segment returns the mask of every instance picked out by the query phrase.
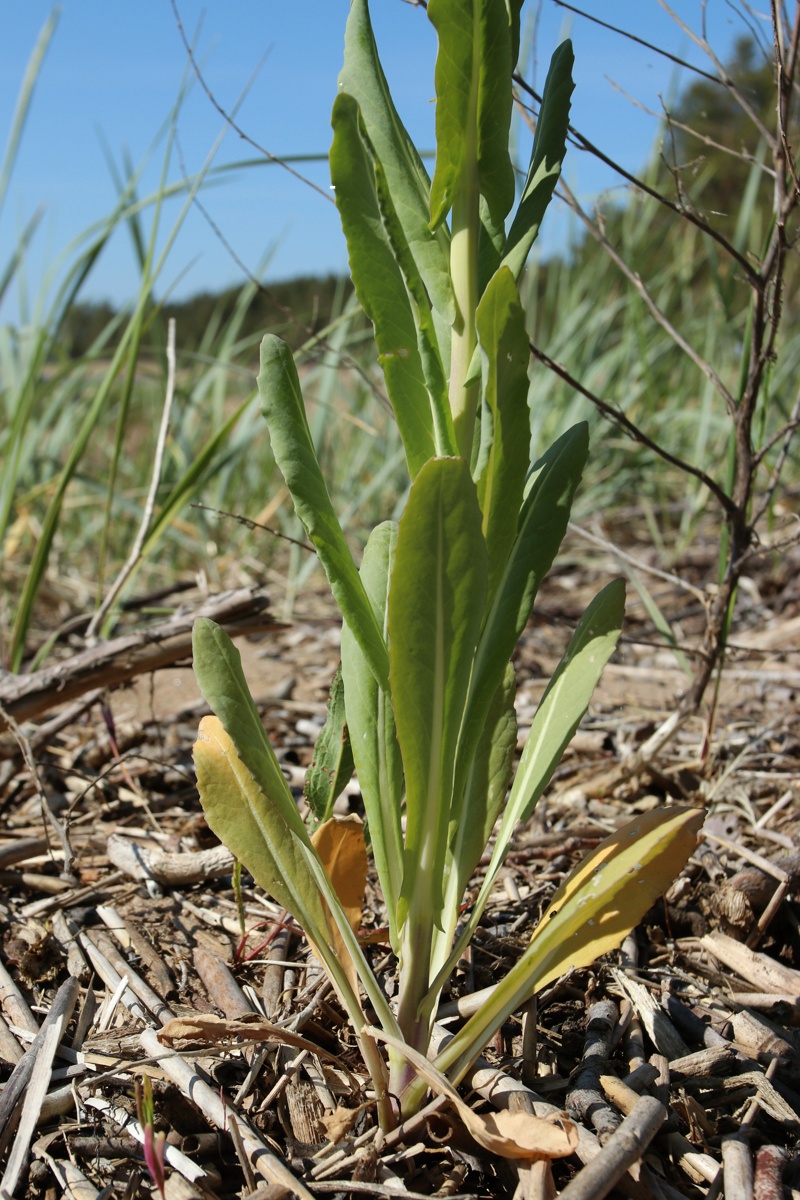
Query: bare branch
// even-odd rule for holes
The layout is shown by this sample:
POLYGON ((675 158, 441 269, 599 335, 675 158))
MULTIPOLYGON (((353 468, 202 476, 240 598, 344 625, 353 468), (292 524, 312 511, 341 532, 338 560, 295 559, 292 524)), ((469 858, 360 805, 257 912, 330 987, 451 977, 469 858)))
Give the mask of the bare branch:
POLYGON ((177 0, 170 0, 177 28, 194 73, 210 102, 229 127, 243 140, 271 162, 281 167, 300 182, 309 187, 330 203, 335 203, 328 192, 297 171, 281 158, 274 155, 259 144, 242 129, 218 101, 204 78, 186 34, 177 6, 177 0))
POLYGON ((598 412, 621 429, 633 440, 642 445, 673 466, 699 480, 714 496, 727 515, 733 515, 735 508, 731 499, 710 476, 700 469, 673 454, 657 443, 632 422, 621 410, 601 399, 576 378, 562 365, 558 363, 533 343, 529 343, 532 355, 576 391, 590 401, 598 412))
POLYGON ((610 24, 563 0, 552 0, 557 6, 572 12, 588 21, 615 33, 628 40, 644 47, 683 68, 711 82, 721 84, 721 80, 715 75, 705 71, 684 59, 622 28, 610 24))
POLYGON ((678 129, 700 142, 716 150, 750 166, 756 167, 766 175, 774 177, 774 170, 748 151, 734 148, 706 135, 689 125, 676 120, 664 105, 661 112, 651 109, 628 93, 624 89, 614 82, 610 81, 615 89, 632 105, 649 116, 665 122, 670 129, 678 129))
POLYGON ((657 0, 661 6, 684 33, 703 51, 713 64, 718 73, 719 81, 728 91, 737 104, 748 117, 763 139, 771 145, 775 138, 749 103, 744 95, 729 75, 724 65, 713 50, 704 33, 702 37, 697 35, 670 7, 665 0, 657 0))
MULTIPOLYGON (((571 124, 567 127, 571 137, 575 143, 611 168, 617 174, 645 194, 649 195, 665 207, 691 223, 720 245, 731 258, 735 260, 750 283, 754 285, 757 281, 757 275, 747 258, 732 245, 725 236, 700 216, 684 208, 672 201, 662 193, 628 171, 602 151, 571 124)), ((540 105, 542 97, 516 72, 513 80, 540 105)))
POLYGON ((735 400, 713 369, 683 337, 655 302, 640 275, 629 266, 605 236, 596 223, 589 218, 566 183, 562 181, 559 187, 559 193, 583 222, 591 235, 601 246, 625 277, 639 293, 656 321, 683 352, 712 384, 725 403, 730 415, 734 415, 736 407, 735 400))
POLYGON ((705 593, 677 575, 663 570, 632 555, 599 534, 570 521, 567 526, 571 532, 597 546, 604 549, 619 560, 626 563, 636 570, 648 574, 692 595, 697 600, 705 606, 707 598, 705 593))

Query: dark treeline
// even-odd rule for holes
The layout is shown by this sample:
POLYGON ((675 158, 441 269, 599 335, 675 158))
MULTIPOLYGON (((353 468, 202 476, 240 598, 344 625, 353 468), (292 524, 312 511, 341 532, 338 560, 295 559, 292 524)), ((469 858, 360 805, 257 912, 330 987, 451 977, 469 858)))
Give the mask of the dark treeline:
MULTIPOLYGON (((340 312, 350 296, 352 288, 348 280, 330 275, 323 277, 303 277, 252 288, 239 329, 239 342, 255 339, 268 330, 279 333, 295 350, 327 325, 340 312)), ((164 329, 169 318, 175 318, 178 343, 183 353, 200 352, 205 345, 213 346, 215 332, 226 328, 243 300, 243 287, 238 285, 217 293, 202 292, 182 301, 153 306, 148 327, 155 333, 155 327, 164 329)), ((81 357, 110 336, 112 343, 117 310, 108 302, 83 301, 72 306, 61 330, 60 345, 66 356, 75 359, 81 357)), ((158 344, 164 339, 157 335, 146 340, 158 344)))

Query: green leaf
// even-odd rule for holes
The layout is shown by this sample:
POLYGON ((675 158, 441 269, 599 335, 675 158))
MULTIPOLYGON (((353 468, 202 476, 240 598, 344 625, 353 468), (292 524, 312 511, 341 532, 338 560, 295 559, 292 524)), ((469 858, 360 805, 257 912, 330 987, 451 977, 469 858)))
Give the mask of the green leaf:
POLYGON ((305 777, 304 794, 316 825, 327 821, 332 815, 335 802, 350 780, 354 769, 354 760, 346 723, 344 691, 341 663, 336 671, 331 686, 327 708, 327 719, 316 740, 312 760, 305 777))
POLYGON ((470 748, 476 745, 488 710, 518 639, 528 620, 539 585, 552 564, 567 528, 571 506, 588 452, 588 430, 584 422, 564 433, 534 466, 518 522, 516 537, 487 613, 476 656, 469 701, 459 752, 459 780, 456 785, 456 795, 461 794, 464 779, 470 766, 470 748))
POLYGON ((228 731, 216 716, 203 717, 194 750, 199 792, 209 826, 266 891, 296 917, 330 975, 358 1035, 364 1022, 358 994, 352 986, 353 972, 357 972, 384 1027, 394 1032, 397 1023, 368 965, 337 894, 308 836, 299 837, 287 817, 281 794, 265 793, 239 755, 228 731))
MULTIPOLYGON (((500 266, 505 247, 505 232, 504 223, 494 224, 485 199, 481 195, 479 203, 480 228, 479 236, 478 275, 478 295, 482 296, 493 276, 500 266)), ((480 359, 478 358, 476 378, 480 378, 480 359)), ((466 377, 468 381, 471 377, 471 370, 466 377)))
POLYGON ((480 193, 486 199, 493 224, 501 225, 514 202, 515 182, 508 147, 512 100, 512 24, 506 0, 429 0, 428 14, 440 37, 435 76, 437 102, 436 113, 437 160, 431 191, 431 227, 440 226, 453 204, 464 170, 469 171, 476 157, 480 193))
POLYGON ((450 824, 450 845, 446 881, 444 936, 438 940, 439 957, 434 953, 434 971, 449 956, 464 892, 475 869, 488 844, 496 821, 507 795, 517 742, 517 723, 514 702, 516 683, 514 667, 508 663, 500 686, 491 704, 473 756, 460 807, 456 796, 450 824))
POLYGON ((519 764, 497 837, 495 847, 476 905, 482 911, 517 824, 528 819, 583 716, 605 665, 616 647, 624 615, 625 584, 619 579, 611 582, 594 598, 581 618, 538 706, 519 764))
POLYGON ((486 360, 487 372, 484 390, 484 402, 490 414, 492 434, 485 467, 478 481, 478 498, 483 514, 483 531, 490 557, 489 596, 493 597, 517 535, 514 517, 520 511, 526 474, 530 459, 530 417, 527 403, 529 346, 524 314, 514 278, 508 268, 501 268, 492 279, 479 304, 476 317, 479 340, 486 360))
POLYGON ((508 0, 508 4, 511 30, 511 56, 512 66, 515 70, 518 63, 520 47, 520 37, 521 11, 525 0, 508 0))
POLYGON ((624 580, 613 580, 594 598, 581 619, 536 711, 503 815, 490 861, 471 915, 434 985, 446 978, 472 934, 482 914, 495 880, 505 858, 517 823, 527 820, 550 779, 585 712, 603 668, 615 649, 624 615, 624 580))
MULTIPOLYGON (((375 172, 379 203, 388 237, 408 290, 417 331, 418 345, 432 412, 437 456, 444 456, 456 453, 456 441, 449 401, 448 385, 445 373, 434 311, 431 307, 428 295, 407 241, 395 207, 389 182, 381 164, 376 159, 375 172)), ((449 329, 448 336, 441 340, 449 348, 449 329)))
POLYGON ((239 652, 224 629, 208 618, 198 618, 194 623, 192 636, 194 673, 202 694, 223 725, 245 767, 279 813, 283 822, 302 841, 310 845, 306 829, 252 699, 242 668, 239 652))
POLYGON ((261 344, 261 369, 258 380, 262 411, 269 427, 273 454, 286 482, 298 516, 303 524, 325 570, 332 592, 341 612, 362 648, 372 671, 381 687, 388 687, 388 655, 385 643, 335 513, 319 467, 307 420, 295 364, 286 344, 273 335, 266 335, 261 344))
POLYGON ((339 89, 357 100, 372 147, 385 171, 392 197, 410 249, 434 306, 449 325, 455 318, 455 307, 449 270, 449 237, 445 227, 431 232, 429 209, 430 181, 421 159, 396 110, 379 59, 366 0, 353 0, 346 28, 344 65, 339 77, 339 89))
POLYGON ((359 126, 359 107, 350 95, 339 94, 334 105, 332 119, 334 134, 330 155, 330 167, 336 202, 347 242, 351 274, 359 301, 372 324, 389 395, 406 452, 411 478, 435 452, 430 402, 417 343, 417 330, 404 280, 384 225, 378 202, 374 169, 359 126))
POLYGON ((215 711, 217 724, 210 726, 211 738, 201 737, 195 747, 208 769, 208 787, 201 787, 201 798, 213 811, 209 823, 224 843, 282 904, 280 888, 288 889, 293 903, 286 904, 315 943, 357 1029, 360 1008, 357 999, 348 995, 350 988, 341 964, 329 944, 327 916, 320 925, 315 901, 308 889, 309 873, 354 962, 372 1004, 386 1029, 397 1029, 396 1021, 377 982, 368 967, 361 949, 314 848, 266 734, 242 672, 240 654, 224 631, 207 618, 198 618, 193 629, 194 671, 203 694, 215 711))
MULTIPOLYGON (((352 747, 376 866, 388 914, 391 944, 397 950, 397 908, 402 882, 403 847, 400 817, 404 791, 403 770, 390 697, 378 686, 358 643, 345 622, 342 631, 342 671, 345 687, 345 702, 352 747)), ((361 567, 361 578, 385 637, 387 632, 387 598, 397 539, 397 523, 385 522, 372 531, 365 549, 361 567)))
POLYGON ((539 704, 521 758, 497 841, 509 841, 516 822, 527 820, 584 714, 603 669, 616 647, 624 617, 625 583, 621 578, 608 583, 588 606, 580 620, 539 704))
POLYGON ((528 173, 520 202, 509 230, 503 261, 511 270, 515 278, 519 278, 530 250, 538 234, 542 219, 552 197, 566 152, 566 147, 571 97, 574 87, 571 73, 574 61, 571 41, 566 40, 554 51, 546 80, 528 173))
POLYGON ((527 951, 477 1012, 434 1061, 456 1084, 501 1024, 532 995, 572 967, 588 966, 599 956, 617 947, 684 867, 697 845, 697 836, 706 816, 703 809, 676 806, 652 811, 629 822, 604 841, 574 870, 557 892, 534 933, 527 951))
POLYGON ((420 472, 410 490, 407 506, 400 522, 395 561, 389 593, 390 675, 397 731, 405 768, 407 803, 407 822, 400 926, 411 904, 430 923, 437 919, 441 901, 443 867, 447 846, 455 752, 486 595, 487 555, 480 527, 481 517, 468 467, 461 458, 433 459, 420 472))

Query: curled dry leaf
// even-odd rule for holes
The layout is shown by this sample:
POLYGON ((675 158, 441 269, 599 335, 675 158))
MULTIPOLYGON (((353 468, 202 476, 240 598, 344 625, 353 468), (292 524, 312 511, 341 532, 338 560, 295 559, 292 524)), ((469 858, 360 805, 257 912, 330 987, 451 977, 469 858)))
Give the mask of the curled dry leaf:
MULTIPOLYGON (((322 863, 353 931, 357 933, 361 925, 368 866, 363 823, 357 815, 344 817, 335 816, 321 824, 312 836, 311 840, 322 863)), ((355 996, 359 991, 358 975, 349 951, 323 899, 330 935, 330 943, 341 963, 355 996)))
POLYGON ((365 1032, 401 1052, 436 1093, 446 1095, 456 1110, 465 1127, 476 1142, 492 1153, 505 1158, 530 1161, 566 1157, 574 1152, 578 1144, 578 1133, 575 1124, 566 1117, 540 1118, 524 1112, 501 1111, 484 1115, 477 1114, 464 1102, 455 1089, 427 1058, 404 1043, 371 1026, 365 1032))
POLYGON ((320 1117, 320 1121, 331 1144, 336 1145, 346 1137, 352 1130, 362 1112, 366 1109, 372 1107, 373 1102, 369 1101, 354 1108, 347 1108, 340 1104, 333 1113, 326 1114, 320 1117))
POLYGON ((357 932, 361 925, 368 866, 366 846, 362 821, 356 814, 343 817, 336 816, 321 824, 311 837, 312 842, 340 901, 353 931, 357 932))

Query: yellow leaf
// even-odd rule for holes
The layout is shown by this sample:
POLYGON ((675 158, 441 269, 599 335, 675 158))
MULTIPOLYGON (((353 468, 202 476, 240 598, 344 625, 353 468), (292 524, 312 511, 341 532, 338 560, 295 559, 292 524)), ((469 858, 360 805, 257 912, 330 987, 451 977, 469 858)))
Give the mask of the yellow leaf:
POLYGON ((193 752, 201 801, 209 826, 226 846, 252 874, 256 882, 295 917, 307 933, 326 928, 327 915, 323 907, 318 887, 311 874, 307 860, 308 851, 282 813, 279 804, 265 794, 239 755, 232 740, 218 718, 212 715, 202 719, 193 752))
POLYGON ((572 967, 586 966, 617 946, 686 865, 697 844, 697 835, 706 817, 703 809, 676 806, 654 810, 630 821, 598 845, 563 882, 535 930, 525 957, 534 956, 537 965, 535 986, 538 991, 572 967))

